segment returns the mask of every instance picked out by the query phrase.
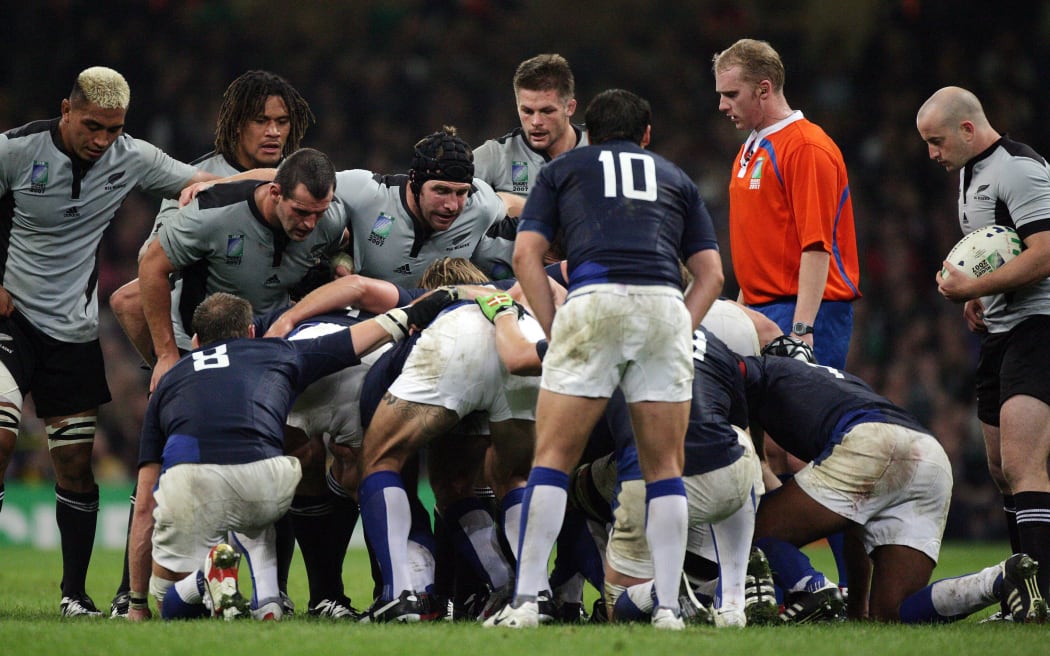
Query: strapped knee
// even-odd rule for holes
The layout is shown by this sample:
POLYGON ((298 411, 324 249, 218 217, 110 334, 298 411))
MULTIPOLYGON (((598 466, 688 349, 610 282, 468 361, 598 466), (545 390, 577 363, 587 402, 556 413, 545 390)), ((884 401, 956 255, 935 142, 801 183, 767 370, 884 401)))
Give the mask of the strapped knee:
POLYGON ((176 582, 161 578, 154 574, 150 576, 149 587, 149 591, 156 601, 158 609, 162 607, 164 598, 168 591, 176 582))
POLYGON ((54 424, 48 424, 45 428, 47 435, 49 449, 69 445, 93 442, 96 430, 97 416, 80 416, 68 417, 54 424))

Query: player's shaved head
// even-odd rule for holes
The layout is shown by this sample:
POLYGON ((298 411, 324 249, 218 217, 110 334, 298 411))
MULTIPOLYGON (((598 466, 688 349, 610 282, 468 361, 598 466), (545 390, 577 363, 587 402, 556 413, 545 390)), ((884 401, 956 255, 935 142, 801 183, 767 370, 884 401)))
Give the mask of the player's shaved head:
POLYGON ((920 135, 927 144, 930 158, 936 161, 950 171, 959 169, 974 157, 994 144, 1000 137, 999 133, 991 126, 978 99, 971 91, 958 87, 950 86, 937 90, 919 109, 916 116, 916 127, 920 135))
POLYGON ((966 121, 973 122, 978 128, 988 126, 988 122, 982 106, 975 94, 961 87, 949 86, 938 90, 919 108, 917 115, 917 120, 930 119, 937 124, 954 126, 966 121))
POLYGON ((78 106, 84 103, 91 103, 102 109, 127 109, 130 102, 130 88, 126 80, 119 72, 107 67, 95 66, 86 69, 79 74, 68 98, 72 104, 78 106))

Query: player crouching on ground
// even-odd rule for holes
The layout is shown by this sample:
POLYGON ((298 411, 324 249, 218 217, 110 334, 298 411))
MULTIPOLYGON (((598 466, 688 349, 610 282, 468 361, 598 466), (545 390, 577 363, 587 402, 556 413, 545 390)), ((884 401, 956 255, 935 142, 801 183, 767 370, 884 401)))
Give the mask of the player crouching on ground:
POLYGON ((342 331, 309 340, 254 339, 251 305, 244 299, 220 292, 203 301, 193 315, 193 350, 162 377, 147 409, 142 435, 136 507, 130 536, 131 600, 128 620, 142 620, 151 617, 146 593, 147 581, 165 619, 213 615, 231 619, 251 612, 255 618, 279 620, 282 614, 277 585, 273 522, 286 513, 302 474, 299 460, 283 455, 284 424, 294 399, 309 384, 341 368, 358 364, 362 355, 387 342, 407 337, 411 329, 426 326, 455 296, 443 289, 408 307, 396 309, 342 331), (231 531, 240 551, 249 555, 254 587, 250 606, 237 590, 238 555, 224 542, 231 531), (152 550, 152 578, 148 576, 152 550))
POLYGON ((800 623, 840 613, 842 602, 837 586, 815 571, 799 547, 841 530, 861 542, 868 557, 851 564, 848 613, 851 618, 910 623, 953 622, 996 602, 1017 621, 1045 621, 1047 609, 1036 584, 1037 564, 1028 554, 1018 554, 976 573, 927 584, 937 561, 952 490, 951 464, 937 440, 908 413, 875 393, 861 379, 830 367, 816 366, 784 356, 744 357, 741 364, 754 431, 756 422, 790 454, 809 463, 778 490, 766 495, 757 512, 754 543, 767 554, 776 581, 788 594, 782 620, 800 623))

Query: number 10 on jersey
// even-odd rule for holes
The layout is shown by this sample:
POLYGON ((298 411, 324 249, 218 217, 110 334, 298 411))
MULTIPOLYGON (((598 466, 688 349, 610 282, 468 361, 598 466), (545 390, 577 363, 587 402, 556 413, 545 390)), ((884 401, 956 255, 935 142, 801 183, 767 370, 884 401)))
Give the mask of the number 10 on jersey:
POLYGON ((604 196, 610 198, 621 196, 634 200, 655 201, 657 197, 657 189, 655 160, 650 155, 643 153, 619 152, 614 160, 614 152, 607 150, 602 150, 598 158, 602 165, 604 178, 604 196), (640 181, 635 178, 636 163, 640 164, 640 168, 642 175, 640 181), (619 162, 619 178, 617 174, 616 158, 619 162))

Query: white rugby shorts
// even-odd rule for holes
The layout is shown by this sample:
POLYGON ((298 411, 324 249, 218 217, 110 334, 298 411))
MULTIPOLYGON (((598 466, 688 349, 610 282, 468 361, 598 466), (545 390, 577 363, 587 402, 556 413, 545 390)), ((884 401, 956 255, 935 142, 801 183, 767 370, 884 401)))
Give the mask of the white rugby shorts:
MULTIPOLYGON (((683 476, 688 503, 690 536, 696 529, 720 522, 738 511, 744 504, 749 502, 755 482, 757 456, 752 447, 731 465, 701 475, 683 476)), ((610 567, 621 574, 641 579, 653 578, 654 574, 650 551, 645 532, 646 505, 644 480, 639 479, 621 483, 616 499, 617 504, 614 510, 614 520, 606 550, 607 561, 610 567)))
POLYGON ((863 540, 868 553, 883 545, 902 545, 914 548, 937 562, 950 501, 953 482, 950 462, 941 445, 930 435, 893 424, 868 422, 857 425, 844 436, 841 443, 833 446, 829 455, 817 464, 810 462, 795 475, 794 479, 805 493, 833 512, 863 526, 863 540))
POLYGON ((544 361, 541 387, 559 394, 592 398, 609 398, 618 386, 623 390, 627 402, 683 402, 691 399, 693 374, 691 318, 677 289, 665 286, 609 284, 594 284, 572 292, 555 316, 549 348, 544 361))
MULTIPOLYGON (((311 438, 322 437, 327 445, 330 441, 343 446, 360 448, 363 437, 360 412, 360 398, 363 381, 369 369, 391 345, 385 345, 363 357, 359 365, 347 367, 322 378, 309 386, 297 398, 286 421, 288 425, 301 429, 311 438)), ((290 339, 310 339, 348 328, 337 324, 317 324, 295 334, 290 339)))
MULTIPOLYGON (((442 407, 455 412, 461 419, 476 411, 486 411, 490 422, 499 422, 511 419, 534 420, 539 377, 510 375, 503 366, 496 351, 494 327, 474 304, 459 307, 440 316, 425 329, 406 360, 402 373, 389 388, 389 393, 405 401, 442 407)), ((532 316, 527 315, 518 321, 526 338, 535 342, 543 337, 542 329, 532 316)))
POLYGON ((201 567, 211 547, 227 540, 227 531, 235 531, 255 537, 287 512, 302 474, 299 459, 288 456, 280 456, 250 463, 229 465, 187 463, 174 466, 162 473, 155 492, 156 506, 154 511, 153 558, 158 564, 174 572, 191 572, 201 567))

